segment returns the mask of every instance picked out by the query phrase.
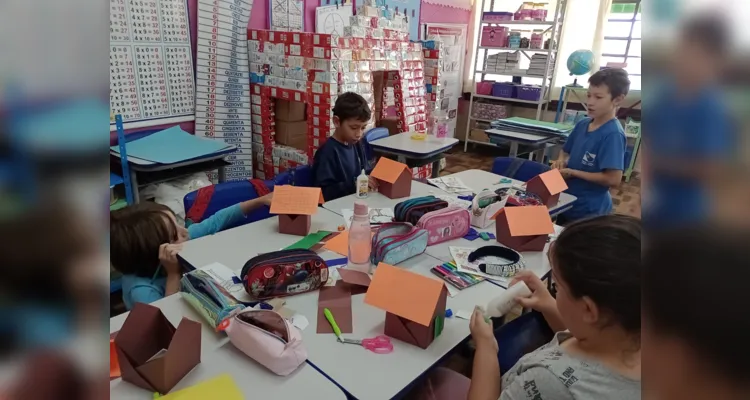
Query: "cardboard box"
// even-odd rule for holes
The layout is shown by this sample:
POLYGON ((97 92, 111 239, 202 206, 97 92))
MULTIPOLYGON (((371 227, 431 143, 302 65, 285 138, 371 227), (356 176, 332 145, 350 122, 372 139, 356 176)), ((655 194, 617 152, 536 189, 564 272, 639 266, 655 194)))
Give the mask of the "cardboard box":
POLYGON ((475 128, 470 130, 469 139, 471 140, 488 143, 490 142, 488 135, 486 134, 484 130, 475 128))
POLYGON ((277 121, 275 128, 275 142, 279 144, 285 145, 299 149, 304 149, 306 145, 308 127, 307 122, 303 120, 304 121, 295 122, 277 121))
POLYGON ((200 362, 201 348, 201 323, 183 317, 177 329, 170 323, 159 308, 143 303, 136 303, 126 319, 121 329, 114 339, 114 343, 123 380, 150 391, 166 394, 200 362))

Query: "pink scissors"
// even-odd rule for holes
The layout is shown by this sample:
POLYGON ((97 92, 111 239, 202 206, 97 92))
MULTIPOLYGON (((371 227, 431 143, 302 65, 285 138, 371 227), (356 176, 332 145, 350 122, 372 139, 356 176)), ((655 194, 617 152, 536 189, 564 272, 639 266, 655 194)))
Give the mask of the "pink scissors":
POLYGON ((393 352, 393 346, 390 340, 387 336, 383 335, 376 336, 378 337, 359 340, 341 338, 341 343, 360 345, 366 349, 378 354, 387 354, 393 352))

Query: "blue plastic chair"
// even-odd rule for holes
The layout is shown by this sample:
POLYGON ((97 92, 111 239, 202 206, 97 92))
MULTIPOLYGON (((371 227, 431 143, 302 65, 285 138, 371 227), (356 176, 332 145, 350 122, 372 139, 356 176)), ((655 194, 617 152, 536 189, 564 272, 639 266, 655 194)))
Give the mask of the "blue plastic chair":
POLYGON ((291 176, 291 182, 289 182, 295 186, 308 187, 313 187, 312 171, 312 167, 308 165, 303 165, 295 168, 289 171, 291 176))
POLYGON ((374 152, 370 144, 371 142, 379 139, 384 138, 389 136, 389 130, 384 127, 377 127, 371 129, 365 133, 364 140, 365 138, 365 155, 368 161, 374 164, 375 158, 374 152))
POLYGON ((503 374, 510 370, 518 361, 523 356, 537 349, 541 346, 549 342, 555 334, 545 321, 541 313, 534 311, 530 311, 495 329, 495 337, 499 346, 498 359, 501 373, 503 374))
MULTIPOLYGON (((220 210, 247 200, 258 198, 258 194, 253 186, 246 181, 232 181, 214 185, 214 191, 209 204, 203 216, 204 220, 213 215, 220 210)), ((268 207, 262 207, 252 211, 244 219, 233 225, 226 228, 228 229, 271 217, 268 207)), ((183 199, 183 203, 186 211, 191 208, 197 197, 198 191, 194 191, 187 194, 183 199)), ((266 180, 265 184, 271 191, 276 184, 275 180, 266 180)))
POLYGON ((538 175, 551 169, 551 167, 537 162, 521 158, 503 157, 496 157, 493 163, 492 172, 499 175, 525 182, 538 175))

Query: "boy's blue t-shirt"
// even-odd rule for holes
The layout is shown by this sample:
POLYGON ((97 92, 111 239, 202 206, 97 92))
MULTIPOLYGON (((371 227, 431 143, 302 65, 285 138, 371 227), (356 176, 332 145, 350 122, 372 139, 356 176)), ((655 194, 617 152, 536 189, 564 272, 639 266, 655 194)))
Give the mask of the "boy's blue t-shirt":
MULTIPOLYGON (((649 110, 649 118, 648 131, 644 137, 647 142, 645 149, 652 158, 661 157, 666 160, 723 162, 731 156, 734 143, 732 128, 727 108, 724 104, 722 93, 718 88, 708 87, 687 99, 683 99, 679 96, 673 83, 667 83, 657 96, 645 104, 649 110)), ((671 176, 654 169, 650 176, 648 195, 649 202, 643 211, 644 221, 649 226, 662 228, 696 222, 706 218, 709 211, 709 197, 702 183, 693 179, 671 176)))
MULTIPOLYGON (((132 275, 122 275, 122 291, 123 301, 127 309, 130 311, 136 302, 151 303, 164 297, 165 295, 166 279, 159 271, 156 277, 143 277, 132 275)), ((216 212, 214 215, 199 223, 194 223, 187 228, 189 239, 194 239, 216 233, 244 218, 239 203, 216 212)))
MULTIPOLYGON (((624 170, 624 159, 626 140, 622 126, 617 119, 612 119, 593 131, 587 132, 591 119, 586 118, 575 125, 563 148, 564 151, 570 155, 567 167, 573 169, 594 173, 606 170, 624 170)), ((569 178, 567 182, 568 188, 567 192, 577 197, 571 209, 562 214, 570 220, 575 220, 590 216, 607 214, 611 212, 612 202, 608 187, 578 178, 569 178)))
POLYGON ((333 200, 356 193, 356 179, 360 174, 363 168, 368 175, 371 169, 365 155, 362 141, 349 145, 342 143, 331 136, 316 152, 312 168, 312 174, 313 186, 320 187, 325 201, 333 200))

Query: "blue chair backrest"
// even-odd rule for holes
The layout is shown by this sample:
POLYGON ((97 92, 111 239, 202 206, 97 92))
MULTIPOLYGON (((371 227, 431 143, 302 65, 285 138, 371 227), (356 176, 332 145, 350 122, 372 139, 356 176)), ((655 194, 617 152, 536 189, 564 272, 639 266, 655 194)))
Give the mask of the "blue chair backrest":
POLYGON ((520 358, 550 341, 554 335, 552 329, 548 326, 541 313, 535 311, 531 311, 521 315, 513 320, 497 328, 494 333, 499 346, 498 358, 501 374, 507 372, 517 363, 520 358))
MULTIPOLYGON (((210 217, 220 210, 247 200, 255 199, 259 196, 253 185, 246 180, 241 181, 236 181, 226 182, 214 185, 214 192, 207 208, 203 216, 203 220, 210 217)), ((225 228, 227 229, 268 218, 271 216, 268 207, 261 207, 254 210, 243 219, 236 224, 225 228)), ((191 208, 197 197, 198 191, 193 191, 184 196, 183 202, 186 212, 191 208)), ((266 180, 265 183, 271 191, 276 183, 272 180, 266 180)))
POLYGON ((389 136, 389 130, 384 127, 377 127, 371 129, 365 133, 364 140, 365 138, 365 155, 370 162, 374 162, 374 153, 370 145, 371 142, 379 139, 384 138, 389 136))
POLYGON ((493 163, 492 172, 499 175, 525 182, 538 175, 551 169, 549 166, 533 161, 519 158, 505 157, 496 157, 493 163))
POLYGON ((303 165, 295 168, 289 171, 291 176, 291 181, 290 183, 296 186, 307 187, 313 187, 312 171, 312 167, 308 165, 303 165))

